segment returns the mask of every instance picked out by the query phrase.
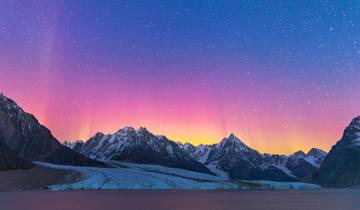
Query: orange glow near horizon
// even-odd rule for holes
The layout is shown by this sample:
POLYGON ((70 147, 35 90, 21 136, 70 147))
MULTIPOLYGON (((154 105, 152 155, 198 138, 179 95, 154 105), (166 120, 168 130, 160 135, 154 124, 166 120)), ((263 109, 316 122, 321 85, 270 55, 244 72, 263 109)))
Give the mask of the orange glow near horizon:
POLYGON ((151 132, 158 135, 165 135, 171 140, 183 142, 189 142, 195 145, 204 144, 212 144, 217 143, 232 133, 239 137, 244 143, 262 153, 285 154, 289 154, 301 150, 305 152, 314 147, 328 151, 333 144, 340 138, 343 128, 346 124, 334 127, 338 129, 325 129, 326 132, 319 133, 315 131, 320 128, 306 129, 305 125, 299 124, 288 124, 284 127, 280 127, 281 122, 274 121, 255 120, 251 121, 239 120, 231 121, 227 126, 218 126, 217 122, 220 121, 214 115, 204 118, 206 110, 201 110, 204 112, 173 120, 176 118, 170 113, 167 115, 157 115, 157 117, 152 113, 148 113, 143 110, 136 111, 130 115, 128 112, 116 112, 114 107, 110 105, 104 106, 107 108, 97 112, 92 110, 90 105, 87 107, 79 104, 77 111, 63 109, 63 112, 58 112, 56 108, 46 107, 45 109, 43 103, 33 103, 26 97, 15 97, 14 99, 27 111, 34 114, 38 120, 50 129, 55 137, 62 141, 68 140, 72 141, 81 139, 86 140, 99 131, 106 134, 115 132, 119 129, 127 126, 131 126, 135 128, 145 127, 151 132))

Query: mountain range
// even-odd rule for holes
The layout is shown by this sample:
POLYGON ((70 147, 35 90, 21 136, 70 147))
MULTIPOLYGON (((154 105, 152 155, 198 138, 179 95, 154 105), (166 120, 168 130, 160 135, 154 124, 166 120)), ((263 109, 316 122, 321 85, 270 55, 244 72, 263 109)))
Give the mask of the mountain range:
POLYGON ((84 142, 79 141, 70 147, 75 151, 84 155, 87 157, 96 159, 102 161, 112 160, 125 161, 144 164, 149 163, 172 167, 181 168, 194 171, 212 174, 212 172, 205 166, 192 157, 179 147, 175 142, 171 141, 164 136, 157 136, 151 133, 145 128, 136 129, 128 127, 119 130, 113 134, 106 135, 99 132, 84 143, 84 142))
POLYGON ((26 112, 12 100, 0 93, 0 170, 21 169, 25 170, 34 167, 33 161, 38 161, 64 165, 103 167, 107 167, 114 161, 159 165, 199 172, 232 180, 262 180, 285 181, 300 181, 318 183, 326 187, 345 187, 360 184, 360 116, 353 119, 349 126, 345 130, 343 136, 332 148, 329 154, 319 149, 313 148, 305 154, 302 150, 290 155, 262 154, 247 145, 235 135, 231 134, 216 144, 195 146, 189 143, 183 143, 175 142, 161 135, 154 135, 145 128, 135 129, 131 127, 123 128, 111 134, 98 133, 86 141, 78 141, 71 143, 65 142, 63 146, 45 126, 41 125, 34 116, 26 112))
POLYGON ((210 168, 223 171, 228 174, 230 179, 235 179, 260 180, 293 181, 297 180, 304 181, 311 181, 313 172, 319 168, 320 164, 326 155, 326 152, 313 148, 306 155, 302 150, 290 155, 284 155, 262 154, 246 145, 238 138, 233 133, 228 137, 223 139, 220 143, 211 145, 201 145, 196 147, 188 143, 182 145, 182 148, 190 153, 191 155, 210 168))
POLYGON ((85 142, 79 141, 72 143, 65 142, 65 145, 77 152, 82 154, 89 158, 96 159, 100 161, 112 161, 110 160, 138 163, 156 164, 166 166, 181 168, 194 171, 225 176, 233 180, 241 179, 246 180, 303 181, 311 181, 312 173, 317 170, 326 155, 325 152, 319 149, 312 149, 306 154, 301 151, 289 156, 281 155, 261 154, 245 144, 237 137, 233 134, 222 140, 219 144, 194 146, 188 142, 184 144, 172 141, 163 136, 156 136, 144 128, 135 129, 131 127, 126 127, 112 134, 106 135, 102 133, 98 133, 85 142))

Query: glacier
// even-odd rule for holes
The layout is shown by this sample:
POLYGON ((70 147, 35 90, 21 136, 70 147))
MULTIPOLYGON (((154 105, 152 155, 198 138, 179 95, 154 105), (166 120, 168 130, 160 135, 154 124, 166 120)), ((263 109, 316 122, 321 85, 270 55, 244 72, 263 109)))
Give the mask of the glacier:
POLYGON ((197 172, 190 171, 182 169, 171 168, 157 165, 146 165, 112 161, 113 168, 83 167, 76 166, 58 165, 42 162, 33 162, 40 166, 54 169, 69 170, 73 170, 81 174, 81 179, 72 183, 60 184, 56 184, 48 186, 50 190, 56 191, 69 190, 119 190, 117 189, 130 190, 142 189, 151 190, 168 190, 172 189, 189 190, 251 190, 255 184, 257 189, 277 189, 281 190, 288 189, 320 189, 318 185, 295 182, 282 182, 260 181, 231 181, 222 176, 214 176, 197 172))

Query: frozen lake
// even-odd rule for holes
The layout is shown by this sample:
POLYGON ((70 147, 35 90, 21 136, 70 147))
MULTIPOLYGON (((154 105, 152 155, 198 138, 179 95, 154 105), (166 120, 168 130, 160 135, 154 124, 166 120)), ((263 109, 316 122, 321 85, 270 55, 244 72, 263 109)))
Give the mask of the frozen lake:
POLYGON ((176 191, 170 190, 158 191, 130 190, 128 191, 67 191, 61 192, 39 191, 17 192, 8 192, 0 193, 0 209, 3 210, 107 210, 122 210, 126 209, 137 210, 206 210, 237 210, 241 209, 252 210, 324 210, 358 210, 360 205, 360 190, 324 190, 302 191, 243 191, 239 192, 229 191, 176 191))

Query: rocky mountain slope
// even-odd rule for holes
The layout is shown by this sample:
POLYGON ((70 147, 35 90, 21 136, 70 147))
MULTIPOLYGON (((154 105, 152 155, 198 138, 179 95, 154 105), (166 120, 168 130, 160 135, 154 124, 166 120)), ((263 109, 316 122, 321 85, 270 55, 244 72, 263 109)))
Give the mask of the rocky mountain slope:
POLYGON ((232 133, 228 138, 223 139, 219 144, 209 145, 200 145, 196 147, 188 143, 184 144, 179 143, 179 146, 193 157, 214 170, 219 170, 227 172, 232 179, 262 179, 287 181, 291 180, 312 181, 312 175, 319 167, 326 154, 325 152, 319 149, 311 149, 306 155, 304 152, 300 151, 288 156, 284 155, 261 154, 245 144, 232 133))
POLYGON ((310 182, 314 171, 316 171, 326 154, 326 153, 318 149, 312 149, 306 154, 301 151, 289 156, 281 155, 261 154, 245 144, 233 134, 228 137, 223 139, 220 143, 212 145, 204 145, 194 146, 189 143, 176 143, 163 136, 155 136, 144 128, 136 129, 129 127, 121 129, 113 134, 106 135, 100 132, 85 142, 79 141, 72 143, 63 143, 68 147, 90 158, 101 160, 112 160, 125 161, 144 164, 145 163, 155 164, 209 173, 209 171, 219 175, 227 177, 231 179, 257 180, 293 181, 297 180, 310 182))
POLYGON ((360 115, 359 117, 354 118, 350 124, 345 130, 343 135, 341 139, 334 145, 329 153, 324 160, 319 170, 315 175, 315 180, 323 186, 328 187, 346 187, 354 185, 360 184, 360 115))
POLYGON ((170 167, 181 168, 211 174, 211 171, 205 166, 193 158, 181 149, 179 147, 176 143, 168 139, 164 136, 157 136, 151 133, 145 128, 136 129, 129 127, 119 130, 113 134, 106 135, 100 132, 84 143, 79 141, 72 145, 67 145, 71 148, 87 157, 99 160, 114 160, 131 162, 136 163, 141 163, 156 164, 170 167))
POLYGON ((222 170, 228 173, 231 179, 256 180, 263 180, 286 181, 295 181, 296 179, 288 175, 278 168, 270 164, 268 164, 260 153, 244 144, 243 142, 238 139, 235 135, 231 134, 228 138, 225 138, 211 150, 205 163, 207 165, 214 166, 218 169, 222 170))
POLYGON ((18 156, 32 160, 43 161, 60 164, 91 166, 103 166, 103 163, 87 158, 80 154, 62 145, 54 138, 49 130, 38 122, 36 118, 31 114, 27 113, 12 100, 0 93, 0 143, 4 144, 7 148, 9 150, 18 156))
POLYGON ((312 177, 315 171, 319 168, 321 163, 327 154, 327 153, 319 149, 313 148, 306 154, 303 151, 299 151, 287 156, 283 155, 273 155, 265 154, 264 157, 267 162, 281 169, 286 173, 292 176, 297 178, 299 180, 308 182, 312 182, 312 177))
POLYGON ((17 169, 29 169, 33 167, 34 165, 28 160, 17 155, 8 149, 5 144, 0 143, 0 171, 10 170, 17 169))

